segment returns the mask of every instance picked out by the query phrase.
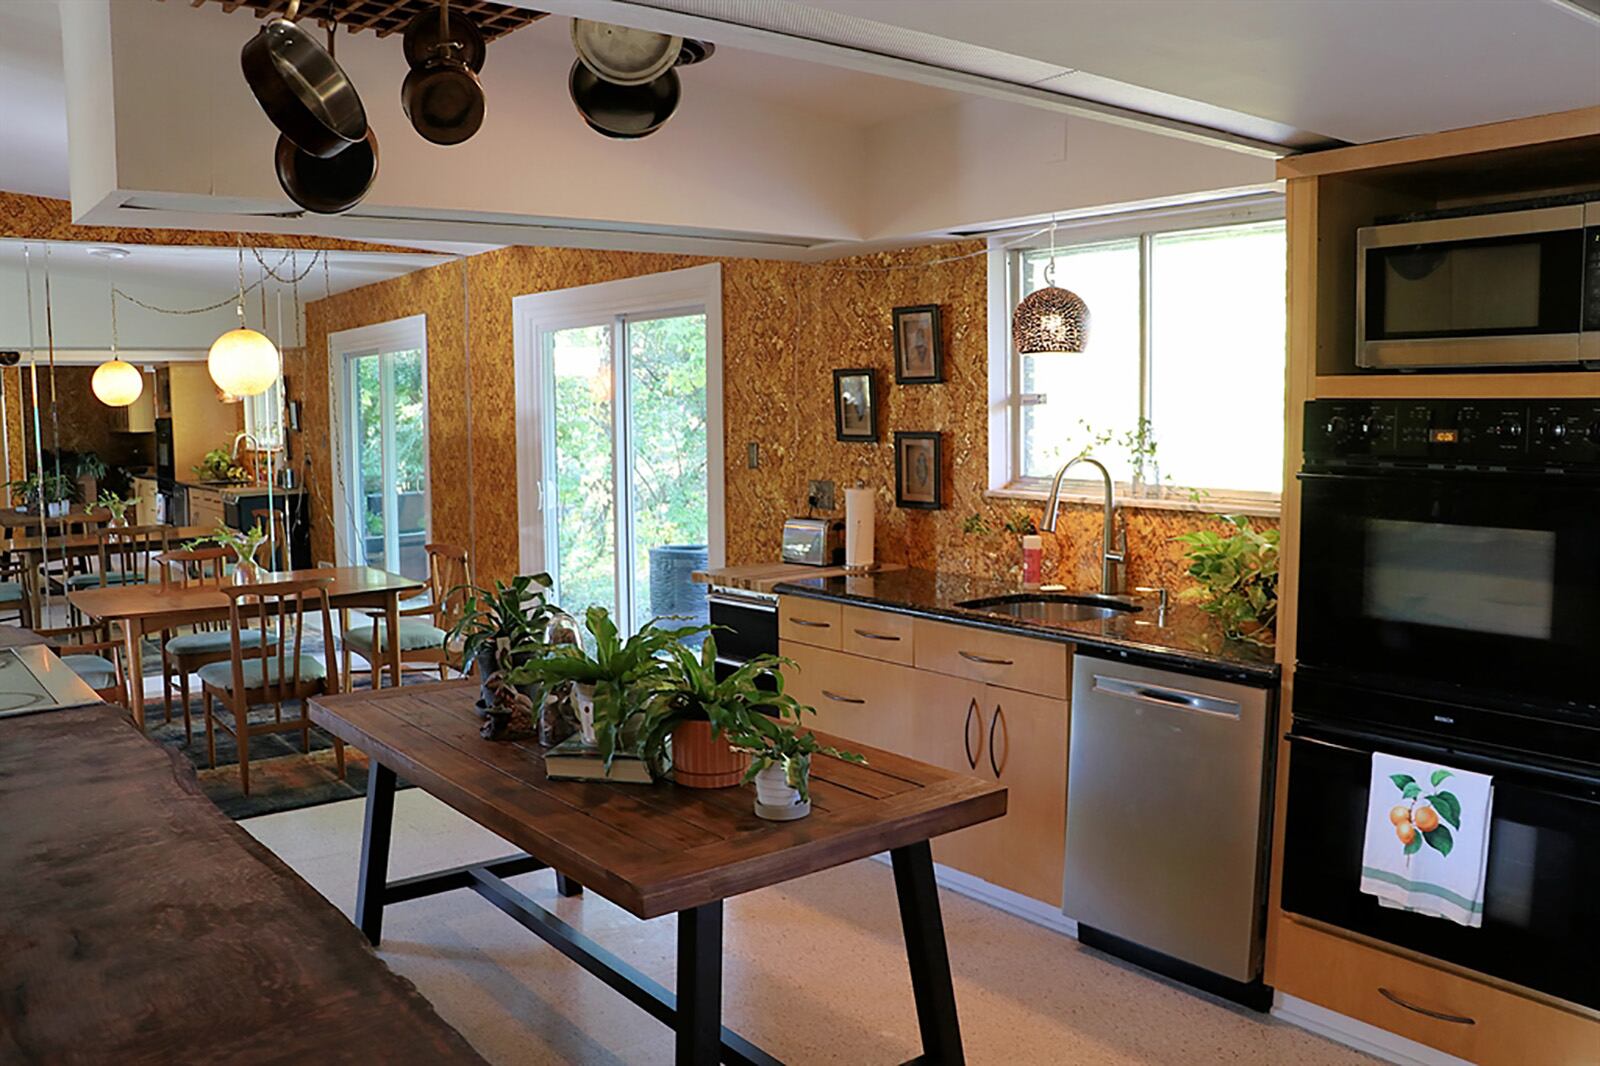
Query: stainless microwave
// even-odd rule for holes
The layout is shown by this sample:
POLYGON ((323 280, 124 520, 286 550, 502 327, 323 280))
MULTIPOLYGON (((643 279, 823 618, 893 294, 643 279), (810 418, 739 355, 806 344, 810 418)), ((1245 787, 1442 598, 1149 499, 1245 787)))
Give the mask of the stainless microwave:
POLYGON ((1363 227, 1357 231, 1357 363, 1375 369, 1437 369, 1545 365, 1600 366, 1600 201, 1363 227))

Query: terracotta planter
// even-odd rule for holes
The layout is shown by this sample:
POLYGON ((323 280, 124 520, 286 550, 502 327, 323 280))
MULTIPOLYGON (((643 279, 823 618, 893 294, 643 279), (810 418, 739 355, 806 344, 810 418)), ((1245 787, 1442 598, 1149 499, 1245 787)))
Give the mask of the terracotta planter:
POLYGON ((750 758, 747 754, 734 751, 723 736, 713 738, 710 721, 688 721, 675 726, 672 735, 672 763, 674 780, 680 785, 696 788, 720 788, 738 785, 749 766, 750 758))

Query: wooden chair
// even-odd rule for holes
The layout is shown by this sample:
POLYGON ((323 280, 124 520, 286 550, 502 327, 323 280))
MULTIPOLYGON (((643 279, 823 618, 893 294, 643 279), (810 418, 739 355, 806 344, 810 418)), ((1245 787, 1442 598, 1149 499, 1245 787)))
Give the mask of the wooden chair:
MULTIPOLYGON (((327 664, 301 652, 307 601, 319 612, 324 633, 332 632, 327 590, 332 578, 310 578, 221 587, 229 599, 229 631, 231 638, 228 660, 203 666, 198 672, 202 684, 208 763, 215 766, 215 727, 227 728, 236 738, 242 792, 249 795, 249 741, 253 735, 300 731, 304 750, 309 754, 311 725, 305 700, 312 695, 339 692, 338 671, 332 654, 324 655, 327 664), (274 651, 264 652, 248 644, 250 631, 267 634, 274 651), (275 713, 271 721, 251 722, 250 708, 271 704, 275 713), (299 715, 283 718, 283 703, 299 700, 299 715), (216 713, 227 711, 231 721, 216 713)), ((337 768, 342 779, 345 769, 344 743, 334 738, 337 768)))
POLYGON ((60 659, 105 701, 125 707, 130 705, 126 676, 122 660, 122 642, 115 638, 108 625, 94 624, 42 629, 36 630, 40 635, 55 638, 60 659))
MULTIPOLYGON (((399 611, 399 640, 402 669, 437 669, 440 679, 447 680, 449 668, 456 665, 447 641, 448 632, 461 615, 465 594, 460 588, 472 582, 470 562, 465 548, 436 543, 425 545, 429 566, 428 584, 408 599, 427 597, 427 602, 399 611)), ((370 629, 349 626, 347 613, 341 611, 344 637, 341 643, 343 669, 347 678, 352 677, 350 655, 352 649, 370 665, 372 689, 380 688, 382 671, 388 660, 389 642, 384 611, 366 611, 372 622, 370 629)))
MULTIPOLYGON (((164 632, 162 638, 163 691, 167 721, 171 721, 174 678, 179 689, 187 744, 192 738, 192 725, 189 677, 203 666, 230 660, 233 636, 228 627, 221 623, 200 623, 191 632, 174 635, 164 632)), ((162 589, 209 585, 220 588, 226 581, 231 550, 220 546, 206 548, 174 549, 162 552, 154 558, 162 589)), ((241 639, 247 649, 260 648, 264 637, 260 630, 247 629, 241 639)), ((265 649, 269 655, 274 649, 269 643, 265 649)))

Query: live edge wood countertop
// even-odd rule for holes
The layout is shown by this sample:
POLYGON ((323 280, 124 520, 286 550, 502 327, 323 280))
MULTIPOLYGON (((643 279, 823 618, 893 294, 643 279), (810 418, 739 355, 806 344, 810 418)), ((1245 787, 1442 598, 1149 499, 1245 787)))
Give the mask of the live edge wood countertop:
POLYGON ((0 721, 0 1062, 34 1064, 239 1064, 291 1063, 478 1064, 484 1062, 406 981, 389 971, 346 918, 268 850, 225 817, 199 790, 189 763, 140 737, 117 709, 99 706, 0 721))

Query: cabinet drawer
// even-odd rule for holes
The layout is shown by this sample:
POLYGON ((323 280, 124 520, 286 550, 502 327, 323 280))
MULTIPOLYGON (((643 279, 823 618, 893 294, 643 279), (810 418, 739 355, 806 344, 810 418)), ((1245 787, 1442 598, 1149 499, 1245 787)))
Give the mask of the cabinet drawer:
POLYGON ((905 667, 784 640, 780 642, 780 652, 796 664, 784 670, 786 693, 817 710, 815 716, 806 715, 806 725, 848 740, 901 753, 908 753, 910 724, 909 703, 914 671, 905 667))
POLYGON ((1069 649, 1067 645, 972 627, 915 619, 914 624, 914 662, 920 668, 1058 699, 1066 699, 1069 688, 1069 649))
POLYGON ((1279 990, 1483 1066, 1536 1062, 1557 1066, 1595 1063, 1600 1052, 1600 1022, 1443 970, 1317 929, 1280 914, 1274 924, 1273 973, 1268 977, 1279 990))
POLYGON ((875 659, 909 665, 913 663, 913 620, 908 616, 875 609, 843 605, 841 612, 841 649, 847 652, 875 659))
POLYGON ((841 646, 841 607, 840 603, 792 596, 781 596, 779 600, 779 640, 790 640, 814 646, 838 650, 841 646))

